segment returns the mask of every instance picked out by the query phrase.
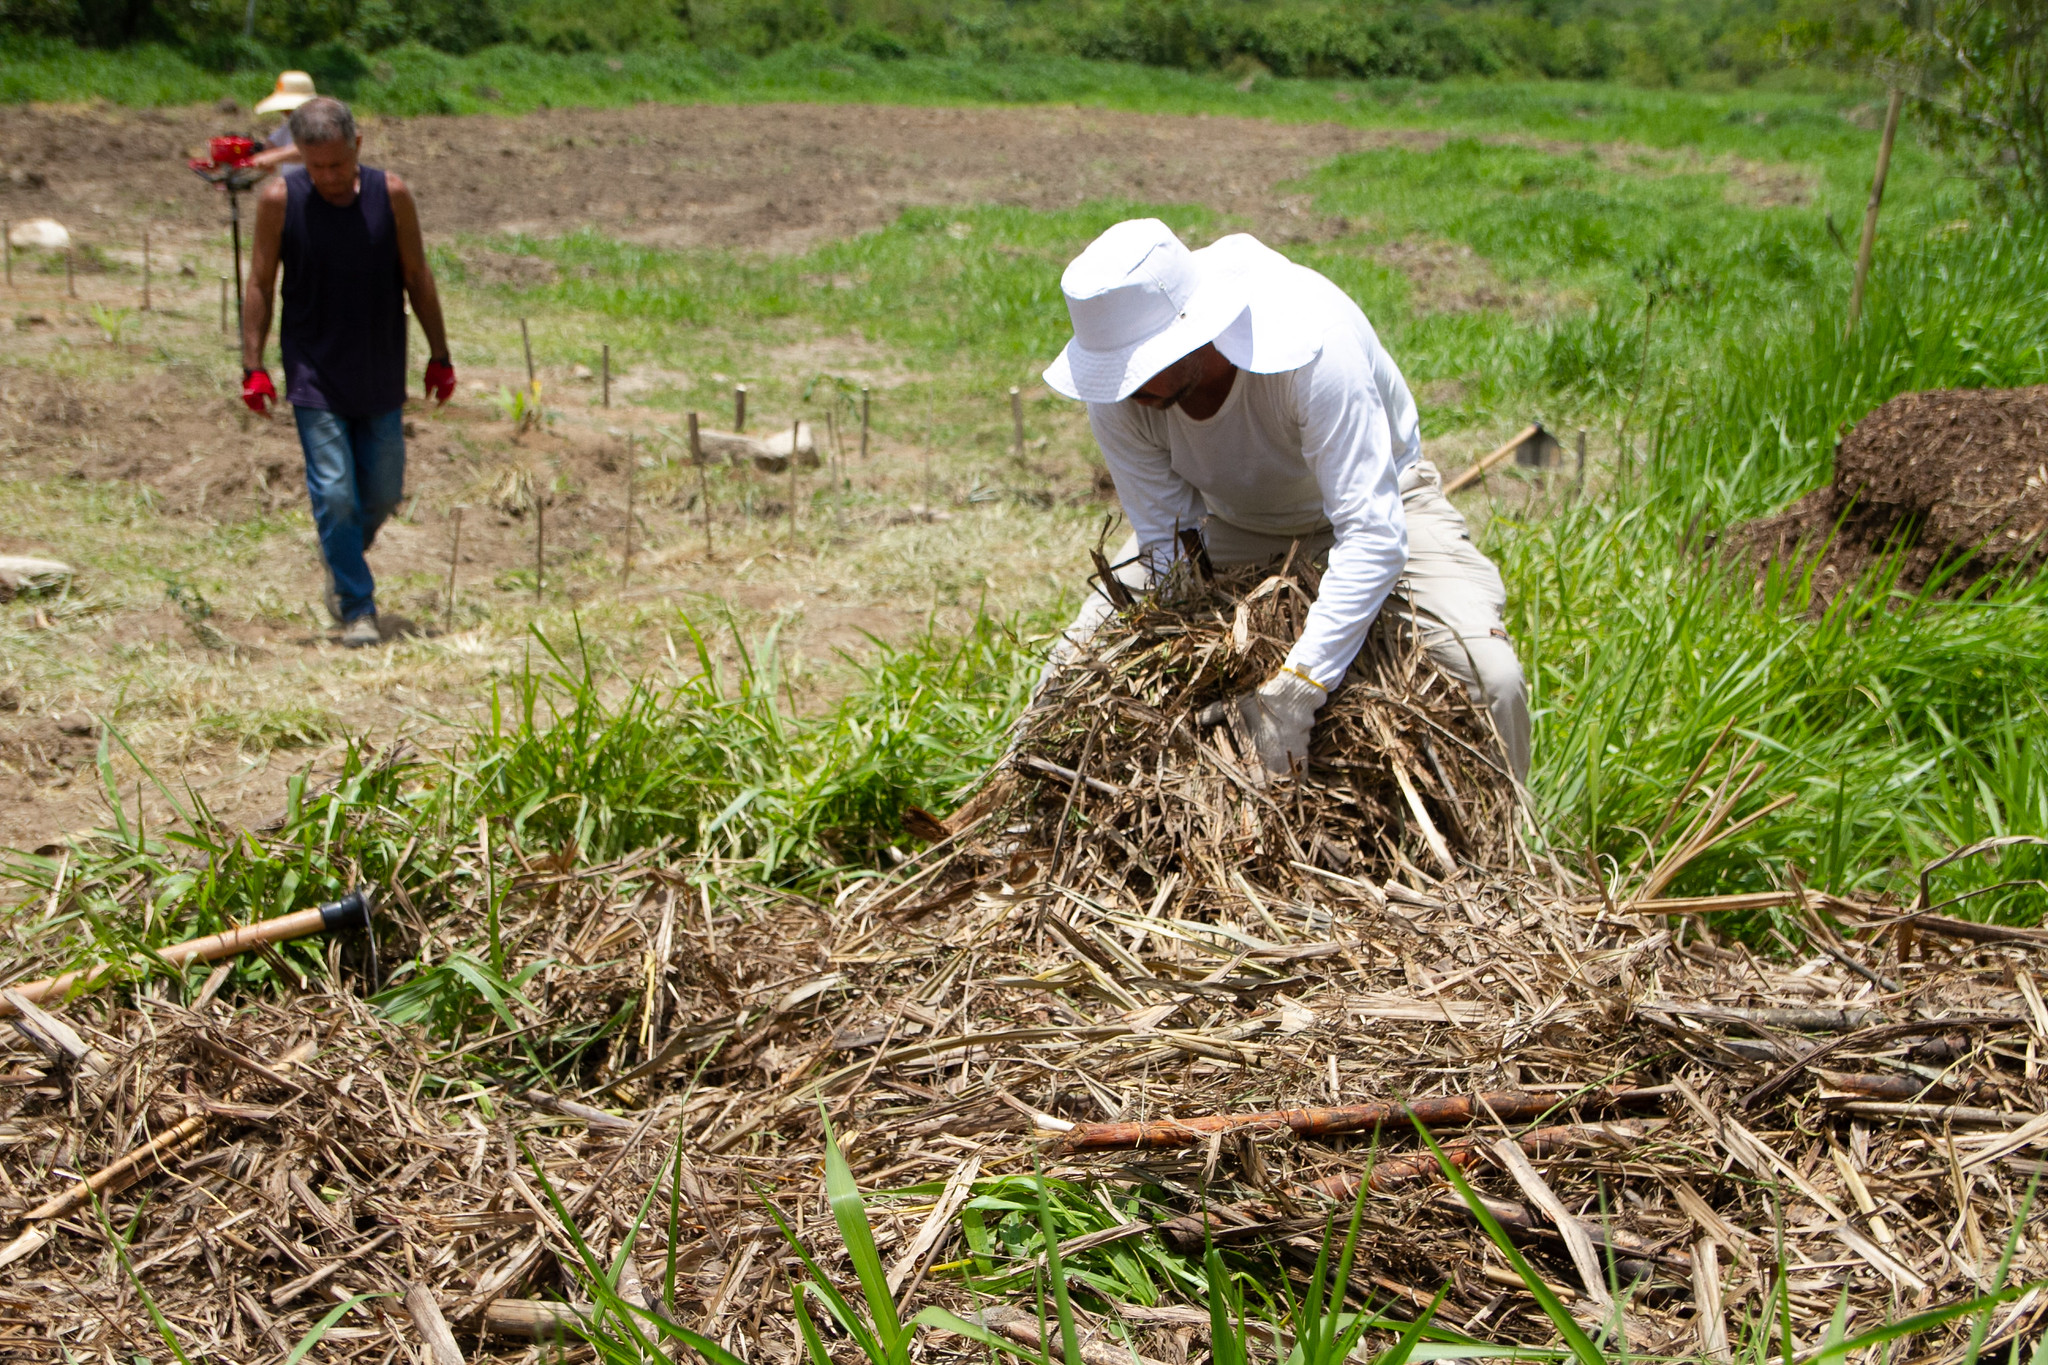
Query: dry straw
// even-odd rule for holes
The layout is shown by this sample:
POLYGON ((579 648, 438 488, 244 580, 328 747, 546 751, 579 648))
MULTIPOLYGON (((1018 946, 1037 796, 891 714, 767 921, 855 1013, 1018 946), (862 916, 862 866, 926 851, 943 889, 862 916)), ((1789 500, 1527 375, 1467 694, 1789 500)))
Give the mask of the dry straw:
MULTIPOLYGON (((1438 1326, 1490 1341, 1555 1346, 1547 1303, 1651 1356, 1812 1355, 1840 1310, 1851 1333, 2048 1273, 2026 1190, 2048 1133, 2042 933, 1811 894, 1793 880, 1737 898, 1644 898, 1740 820, 1751 766, 1739 752, 1702 764, 1638 869, 1593 886, 1530 849, 1485 718, 1389 623, 1335 697, 1306 774, 1262 784, 1230 729, 1202 730, 1201 710, 1267 671, 1313 600, 1309 571, 1203 577, 1190 567, 1118 616, 1053 684, 983 793, 949 821, 909 817, 931 844, 894 868, 803 891, 751 886, 751 864, 645 848, 603 864, 484 830, 414 896, 393 894, 380 955, 409 964, 371 1009, 353 969, 248 1003, 105 993, 63 1008, 101 1060, 89 1072, 19 1043, 0 1119, 0 1165, 14 1217, 1 1331, 94 1353, 155 1339, 158 1310, 192 1355, 282 1352, 357 1294, 393 1294, 343 1310, 334 1342, 364 1359, 478 1332, 600 1331, 621 1294, 753 1358, 788 1359, 798 1337, 778 1216, 821 1252, 822 1107, 834 1114, 862 1188, 918 1191, 865 1214, 903 1299, 975 1308, 962 1274, 1026 1309, 981 1320, 1024 1341, 1042 1243, 1028 1218, 994 1240, 962 1241, 965 1194, 989 1193, 968 1226, 991 1226, 1045 1163, 1063 1262, 1123 1291, 1084 1334, 1129 1333, 1141 1361, 1183 1359, 1210 1319, 1188 1290, 1212 1241, 1277 1285, 1277 1262, 1315 1263, 1332 1217, 1366 1189, 1348 1295, 1409 1319, 1443 1290, 1438 1326), (1781 913, 1798 950, 1772 959, 1712 930, 1709 912, 1781 913), (24 1217, 89 1173, 115 1171, 96 1186, 103 1216, 24 1217), (136 1229, 122 1256, 109 1255, 103 1227, 136 1229)), ((2048 1301, 2017 1291, 1981 1318, 1922 1322, 1894 1358, 1940 1360, 2035 1339, 2048 1301)))

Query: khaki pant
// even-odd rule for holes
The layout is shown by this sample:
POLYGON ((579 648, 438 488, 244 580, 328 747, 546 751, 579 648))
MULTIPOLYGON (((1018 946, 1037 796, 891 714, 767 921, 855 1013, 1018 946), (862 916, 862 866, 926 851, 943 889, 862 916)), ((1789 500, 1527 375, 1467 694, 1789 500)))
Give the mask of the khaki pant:
MULTIPOLYGON (((1403 476, 1402 493, 1409 548, 1408 563, 1389 602, 1389 608, 1407 613, 1416 624, 1425 648, 1444 669, 1465 684, 1474 703, 1487 709, 1500 733, 1517 782, 1526 782, 1531 754, 1531 722, 1523 673, 1501 617, 1507 603, 1504 584, 1494 564, 1472 543, 1464 517, 1443 493, 1435 466, 1422 461, 1403 476)), ((1284 555, 1295 538, 1253 532, 1211 516, 1202 528, 1210 557, 1219 566, 1263 562, 1284 555)), ((1083 613, 1066 635, 1078 645, 1109 612, 1100 591, 1092 593, 1083 613)), ((1319 560, 1334 545, 1334 530, 1326 526, 1301 537, 1301 552, 1319 560)), ((1143 566, 1132 562, 1117 575, 1136 589, 1147 584, 1143 566)), ((1133 535, 1110 561, 1120 565, 1135 559, 1139 548, 1133 535)))

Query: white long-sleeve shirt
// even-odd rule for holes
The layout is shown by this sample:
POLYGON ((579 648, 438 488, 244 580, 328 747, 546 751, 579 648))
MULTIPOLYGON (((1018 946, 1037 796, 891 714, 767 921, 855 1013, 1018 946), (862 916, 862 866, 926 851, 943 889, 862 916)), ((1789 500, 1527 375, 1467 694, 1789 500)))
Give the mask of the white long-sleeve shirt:
POLYGON ((1177 407, 1162 411, 1128 401, 1088 405, 1091 424, 1141 548, 1155 566, 1171 562, 1178 532, 1212 515, 1248 531, 1281 537, 1305 536, 1330 527, 1335 537, 1319 595, 1285 664, 1330 688, 1342 678, 1408 558, 1400 476, 1420 459, 1417 409, 1404 379, 1359 307, 1324 275, 1292 263, 1247 235, 1237 234, 1199 252, 1206 266, 1239 272, 1250 306, 1214 344, 1239 369, 1222 409, 1196 422, 1177 407))

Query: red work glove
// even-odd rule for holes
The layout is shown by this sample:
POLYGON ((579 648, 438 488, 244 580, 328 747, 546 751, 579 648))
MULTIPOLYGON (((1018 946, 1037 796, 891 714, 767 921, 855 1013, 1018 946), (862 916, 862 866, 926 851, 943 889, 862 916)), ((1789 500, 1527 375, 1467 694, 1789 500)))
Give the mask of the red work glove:
POLYGON ((438 403, 444 405, 453 394, 457 382, 454 368, 447 358, 433 358, 428 361, 424 377, 425 396, 437 399, 438 403))
POLYGON ((261 369, 244 370, 244 380, 241 397, 245 404, 258 415, 267 415, 268 404, 276 403, 278 396, 266 371, 261 369))

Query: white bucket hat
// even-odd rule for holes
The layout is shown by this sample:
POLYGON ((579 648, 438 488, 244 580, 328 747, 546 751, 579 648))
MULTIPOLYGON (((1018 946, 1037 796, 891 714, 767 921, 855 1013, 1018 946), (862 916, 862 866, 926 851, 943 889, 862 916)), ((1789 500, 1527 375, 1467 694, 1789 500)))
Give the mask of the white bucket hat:
POLYGON ((1106 230, 1067 267, 1061 281, 1075 335, 1043 375, 1050 387, 1067 397, 1090 402, 1121 402, 1160 370, 1221 336, 1247 309, 1243 275, 1202 260, 1207 253, 1191 252, 1162 221, 1148 218, 1124 221, 1106 230))
POLYGON ((318 95, 313 80, 308 72, 291 70, 281 73, 276 82, 273 92, 255 106, 255 113, 291 112, 318 95))

